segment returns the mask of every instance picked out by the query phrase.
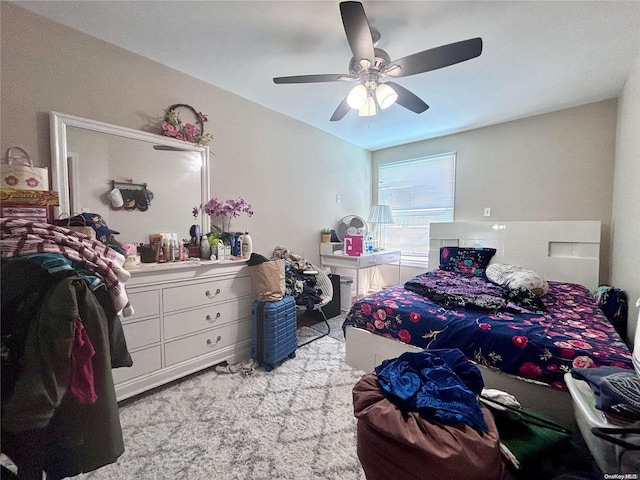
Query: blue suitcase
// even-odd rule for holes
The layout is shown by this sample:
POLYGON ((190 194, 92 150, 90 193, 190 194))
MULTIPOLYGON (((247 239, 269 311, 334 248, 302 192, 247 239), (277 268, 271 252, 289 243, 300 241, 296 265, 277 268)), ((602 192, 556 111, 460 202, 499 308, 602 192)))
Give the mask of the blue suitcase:
POLYGON ((266 371, 270 371, 288 357, 294 359, 297 346, 297 324, 295 299, 291 296, 284 296, 281 300, 269 302, 262 302, 254 301, 252 305, 252 357, 264 367, 266 371))

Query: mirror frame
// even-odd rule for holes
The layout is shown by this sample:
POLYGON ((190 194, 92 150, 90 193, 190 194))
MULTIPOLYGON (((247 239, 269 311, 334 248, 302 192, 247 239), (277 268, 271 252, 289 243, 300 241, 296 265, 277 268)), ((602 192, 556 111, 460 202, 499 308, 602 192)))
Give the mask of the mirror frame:
MULTIPOLYGON (((205 204, 210 198, 210 174, 209 151, 208 146, 203 146, 152 133, 128 128, 56 112, 50 112, 50 134, 52 161, 52 181, 53 189, 58 191, 60 205, 54 209, 55 219, 64 214, 71 215, 70 206, 69 172, 67 160, 68 155, 67 140, 67 127, 76 127, 94 132, 98 132, 130 139, 144 141, 171 149, 199 152, 202 159, 201 182, 201 204, 205 204)), ((200 215, 200 224, 203 232, 210 232, 210 219, 208 215, 200 215)))

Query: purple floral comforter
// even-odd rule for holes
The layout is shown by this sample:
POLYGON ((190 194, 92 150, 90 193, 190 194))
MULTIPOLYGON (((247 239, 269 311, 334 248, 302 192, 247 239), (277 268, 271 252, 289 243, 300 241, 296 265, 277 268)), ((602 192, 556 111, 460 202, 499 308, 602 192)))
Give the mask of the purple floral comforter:
MULTIPOLYGON (((606 318, 587 289, 579 284, 549 282, 549 292, 541 298, 547 312, 516 313, 512 310, 499 308, 490 309, 454 307, 446 308, 420 294, 408 290, 401 284, 368 296, 355 303, 345 321, 345 325, 350 325, 423 348, 458 348, 470 359, 485 366, 511 374, 547 383, 556 389, 566 390, 562 376, 573 367, 596 367, 606 365, 632 369, 631 354, 624 342, 606 318)), ((408 283, 430 284, 429 276, 456 276, 468 278, 452 272, 436 270, 417 276, 408 283)), ((495 294, 495 285, 482 277, 472 277, 474 292, 477 292, 478 282, 486 284, 487 293, 495 294)))

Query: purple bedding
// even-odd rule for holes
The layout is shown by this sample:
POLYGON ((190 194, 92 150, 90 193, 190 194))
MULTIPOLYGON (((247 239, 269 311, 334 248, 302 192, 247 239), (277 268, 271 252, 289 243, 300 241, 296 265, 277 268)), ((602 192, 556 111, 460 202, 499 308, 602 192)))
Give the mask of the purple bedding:
POLYGON ((423 348, 458 348, 470 359, 485 366, 511 374, 547 383, 556 389, 567 390, 562 376, 573 367, 595 367, 607 365, 633 369, 630 351, 604 315, 587 289, 579 284, 549 282, 549 292, 541 297, 546 311, 529 312, 526 304, 509 301, 499 287, 480 276, 471 277, 441 270, 434 270, 415 277, 407 283, 414 291, 407 290, 404 283, 365 297, 354 304, 345 321, 346 324, 423 348), (454 285, 465 301, 478 297, 481 303, 456 303, 457 298, 433 295, 432 286, 439 285, 454 285), (497 296, 502 296, 503 301, 498 303, 497 296), (431 295, 437 302, 424 295, 431 295))

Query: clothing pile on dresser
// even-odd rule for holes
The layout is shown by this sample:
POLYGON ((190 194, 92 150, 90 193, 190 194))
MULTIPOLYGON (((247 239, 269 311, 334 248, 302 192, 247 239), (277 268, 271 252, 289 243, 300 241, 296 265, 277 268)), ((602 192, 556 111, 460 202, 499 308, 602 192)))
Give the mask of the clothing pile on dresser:
POLYGON ((49 479, 67 478, 115 462, 124 450, 118 407, 111 368, 132 366, 132 360, 127 348, 119 314, 130 310, 124 285, 130 274, 122 268, 124 257, 103 244, 80 233, 48 224, 2 218, 0 222, 1 295, 2 451, 18 468, 20 478, 42 478, 43 470, 49 479))

